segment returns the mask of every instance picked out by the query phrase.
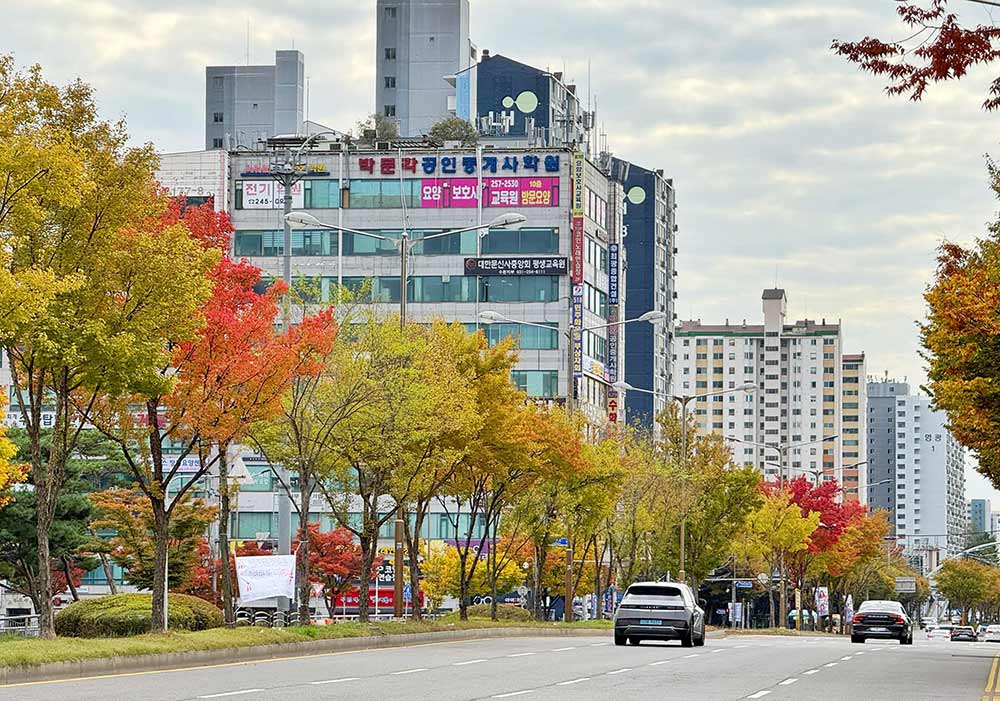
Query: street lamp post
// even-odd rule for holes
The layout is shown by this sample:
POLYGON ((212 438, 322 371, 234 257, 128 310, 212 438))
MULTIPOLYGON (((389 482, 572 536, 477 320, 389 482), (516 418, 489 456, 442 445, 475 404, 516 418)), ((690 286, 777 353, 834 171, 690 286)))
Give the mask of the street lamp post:
MULTIPOLYGON (((482 224, 439 233, 416 239, 411 239, 405 223, 399 240, 374 233, 326 223, 305 212, 286 212, 284 219, 287 227, 293 225, 305 227, 315 227, 349 233, 389 242, 398 246, 400 253, 400 294, 399 311, 401 332, 405 331, 408 278, 408 256, 416 243, 483 229, 482 224)), ((404 614, 403 589, 403 550, 404 534, 402 513, 397 507, 397 517, 394 522, 394 616, 401 619, 404 614)), ((488 228, 504 228, 521 224, 527 220, 522 214, 508 212, 498 216, 487 225, 488 228)), ((342 258, 342 249, 338 247, 338 256, 342 258)), ((286 210, 291 208, 286 204, 286 210)))
MULTIPOLYGON (((746 383, 742 386, 704 393, 691 395, 672 395, 642 388, 637 388, 625 382, 617 382, 614 386, 617 391, 624 393, 635 391, 665 398, 669 398, 679 403, 681 407, 681 470, 686 480, 688 449, 688 434, 687 407, 692 400, 699 398, 729 394, 743 391, 749 393, 753 392, 758 388, 752 383, 746 383)), ((680 527, 679 578, 681 582, 686 582, 686 511, 682 515, 680 527)))
MULTIPOLYGON (((570 320, 564 333, 567 339, 567 385, 566 410, 568 415, 573 416, 575 399, 575 378, 574 343, 579 333, 617 327, 621 325, 638 322, 656 323, 667 318, 666 313, 661 311, 649 311, 636 318, 583 328, 576 328, 570 320)), ((572 532, 566 532, 567 543, 566 548, 565 593, 564 618, 566 622, 572 622, 574 617, 573 607, 574 587, 574 546, 572 532)), ((548 325, 509 318, 495 311, 485 310, 478 314, 480 321, 488 324, 503 322, 536 327, 552 330, 548 325)))

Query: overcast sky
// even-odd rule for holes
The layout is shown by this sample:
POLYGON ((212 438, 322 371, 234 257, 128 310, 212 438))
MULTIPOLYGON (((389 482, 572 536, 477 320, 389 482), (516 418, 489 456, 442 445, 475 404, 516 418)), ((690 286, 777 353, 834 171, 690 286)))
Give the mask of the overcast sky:
MULTIPOLYGON (((888 39, 907 36, 888 0, 473 0, 472 37, 477 45, 539 67, 563 70, 588 95, 588 59, 599 120, 615 153, 673 177, 679 195, 678 315, 710 322, 761 319, 761 289, 777 284, 787 290, 791 317, 842 319, 846 352, 867 352, 869 374, 924 381, 916 327, 924 312, 922 293, 934 269, 935 249, 944 238, 969 243, 996 214, 997 205, 987 184, 983 154, 997 151, 993 142, 999 117, 979 109, 992 75, 978 70, 956 85, 934 86, 921 104, 885 96, 880 80, 864 75, 828 50, 832 39, 856 39, 869 32, 888 39)), ((375 0, 86 0, 35 0, 6 4, 1 51, 14 51, 18 64, 42 63, 48 79, 60 82, 79 76, 95 86, 104 117, 126 116, 133 137, 167 151, 202 148, 206 65, 245 63, 250 20, 250 63, 272 63, 274 49, 295 48, 304 51, 310 87, 310 119, 345 130, 374 108, 375 0)), ((955 0, 954 5, 970 21, 989 21, 988 8, 955 0)), ((968 495, 1000 497, 981 478, 969 476, 968 495)))

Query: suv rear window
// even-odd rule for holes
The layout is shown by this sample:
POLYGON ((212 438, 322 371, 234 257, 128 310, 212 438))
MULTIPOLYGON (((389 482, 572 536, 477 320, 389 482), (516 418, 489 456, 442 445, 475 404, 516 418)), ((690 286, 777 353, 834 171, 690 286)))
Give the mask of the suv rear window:
POLYGON ((681 590, 675 587, 641 585, 630 587, 625 595, 646 596, 677 598, 682 598, 681 590))

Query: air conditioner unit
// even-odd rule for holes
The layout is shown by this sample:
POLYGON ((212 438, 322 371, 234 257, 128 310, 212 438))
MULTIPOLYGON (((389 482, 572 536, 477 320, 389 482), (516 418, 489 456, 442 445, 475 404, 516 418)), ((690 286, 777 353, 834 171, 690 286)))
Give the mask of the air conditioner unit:
POLYGON ((387 151, 391 149, 392 145, 390 141, 375 141, 374 146, 376 150, 387 151))

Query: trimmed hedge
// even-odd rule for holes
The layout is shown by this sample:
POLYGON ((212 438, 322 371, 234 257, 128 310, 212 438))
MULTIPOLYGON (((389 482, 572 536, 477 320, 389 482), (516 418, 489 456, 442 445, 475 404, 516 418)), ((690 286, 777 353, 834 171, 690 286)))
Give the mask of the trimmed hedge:
MULTIPOLYGON (((500 603, 497 607, 497 618, 501 621, 533 621, 532 613, 528 610, 514 605, 500 603)), ((468 614, 470 618, 484 618, 489 619, 491 614, 491 607, 488 603, 484 605, 473 605, 468 607, 468 614)), ((456 617, 460 614, 456 611, 452 615, 456 617)))
MULTIPOLYGON (((63 636, 95 638, 122 637, 148 633, 151 628, 151 594, 118 594, 73 603, 58 613, 55 619, 56 634, 63 636)), ((170 593, 168 601, 169 607, 169 628, 177 630, 196 631, 222 627, 224 622, 222 611, 211 604, 197 597, 181 594, 170 593)))

